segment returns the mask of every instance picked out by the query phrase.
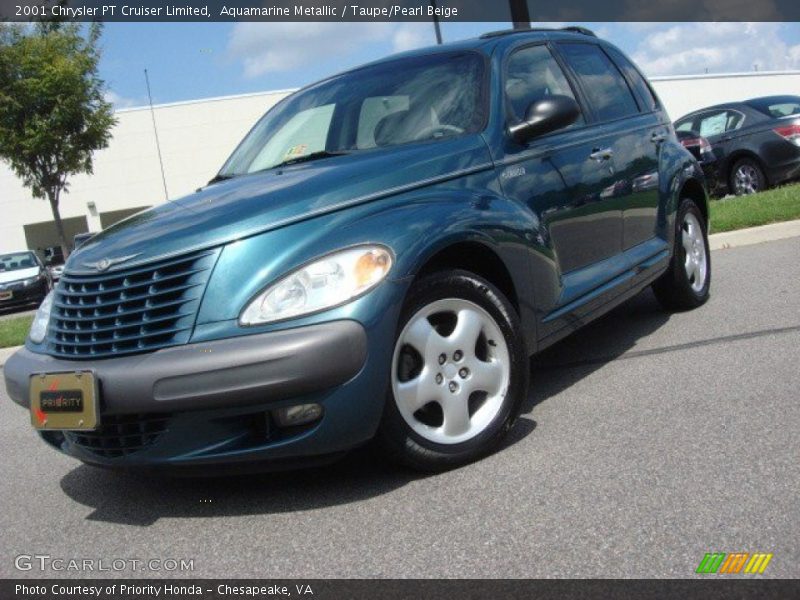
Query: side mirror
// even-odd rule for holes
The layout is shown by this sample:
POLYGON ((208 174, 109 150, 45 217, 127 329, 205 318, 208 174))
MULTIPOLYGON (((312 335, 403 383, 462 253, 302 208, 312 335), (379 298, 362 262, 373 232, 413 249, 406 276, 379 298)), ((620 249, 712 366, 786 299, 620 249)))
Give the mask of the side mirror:
POLYGON ((580 107, 574 99, 568 96, 560 95, 552 95, 531 103, 527 109, 525 118, 522 122, 509 126, 509 132, 513 139, 519 143, 524 143, 537 136, 563 128, 575 122, 580 115, 580 107))

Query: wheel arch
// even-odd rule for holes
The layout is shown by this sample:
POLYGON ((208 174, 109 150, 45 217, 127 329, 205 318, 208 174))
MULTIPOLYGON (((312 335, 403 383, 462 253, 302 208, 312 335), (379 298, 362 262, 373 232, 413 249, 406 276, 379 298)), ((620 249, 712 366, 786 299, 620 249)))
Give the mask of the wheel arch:
POLYGON ((728 157, 724 171, 725 177, 725 183, 730 192, 732 174, 737 162, 744 158, 751 159, 759 165, 766 184, 769 187, 769 178, 766 165, 759 155, 755 152, 746 148, 740 148, 732 152, 728 157))
POLYGON ((693 200, 700 210, 705 220, 707 231, 710 225, 709 216, 708 196, 705 188, 701 182, 694 178, 688 178, 683 184, 680 193, 680 199, 687 198, 693 200))
POLYGON ((449 269, 464 269, 482 277, 493 284, 507 297, 519 314, 520 310, 519 294, 511 272, 499 254, 488 244, 473 239, 453 241, 443 247, 438 248, 423 260, 416 272, 415 280, 437 271, 449 269))

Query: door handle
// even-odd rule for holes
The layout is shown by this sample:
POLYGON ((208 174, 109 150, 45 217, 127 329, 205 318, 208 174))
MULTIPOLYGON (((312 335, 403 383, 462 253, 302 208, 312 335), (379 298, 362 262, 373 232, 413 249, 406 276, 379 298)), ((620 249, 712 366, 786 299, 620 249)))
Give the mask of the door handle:
POLYGON ((612 158, 614 153, 612 149, 607 148, 605 149, 594 149, 590 155, 590 159, 600 162, 608 160, 612 158))
POLYGON ((662 133, 658 132, 653 132, 653 133, 650 138, 653 143, 658 144, 666 140, 666 135, 662 133))

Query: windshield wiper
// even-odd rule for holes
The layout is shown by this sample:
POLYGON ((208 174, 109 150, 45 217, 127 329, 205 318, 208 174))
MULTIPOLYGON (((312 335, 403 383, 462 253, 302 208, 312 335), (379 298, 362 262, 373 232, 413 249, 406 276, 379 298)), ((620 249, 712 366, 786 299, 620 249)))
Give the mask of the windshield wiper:
MULTIPOLYGON (((262 172, 294 164, 325 158, 350 154, 350 151, 325 151, 323 150, 291 158, 266 168, 246 174, 250 174, 258 172, 262 172)), ((210 185, 222 181, 228 180, 239 176, 245 173, 239 173, 227 174, 219 173, 209 181, 206 185, 210 185)))
POLYGON ((225 174, 219 173, 210 180, 206 185, 210 185, 218 182, 230 179, 234 177, 234 175, 229 174, 225 174))
POLYGON ((345 151, 329 151, 323 150, 296 157, 290 158, 274 165, 269 169, 272 169, 294 164, 316 160, 330 157, 346 155, 351 152, 345 151))

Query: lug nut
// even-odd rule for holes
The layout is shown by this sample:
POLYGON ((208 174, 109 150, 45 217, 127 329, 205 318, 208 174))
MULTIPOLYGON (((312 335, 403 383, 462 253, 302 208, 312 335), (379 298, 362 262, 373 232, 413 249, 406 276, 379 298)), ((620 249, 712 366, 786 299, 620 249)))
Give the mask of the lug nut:
POLYGON ((458 390, 458 384, 454 382, 450 382, 448 387, 451 392, 454 393, 458 390))
POLYGON ((462 379, 464 379, 469 376, 469 371, 470 370, 465 367, 459 370, 459 374, 462 379))
POLYGON ((457 350, 454 354, 454 359, 455 361, 459 361, 463 358, 463 354, 461 350, 457 350))
POLYGON ((435 378, 435 380, 437 384, 441 384, 443 381, 443 377, 441 373, 438 373, 435 378))
POLYGON ((442 365, 446 362, 447 358, 445 353, 443 353, 439 355, 438 361, 440 365, 442 365))

